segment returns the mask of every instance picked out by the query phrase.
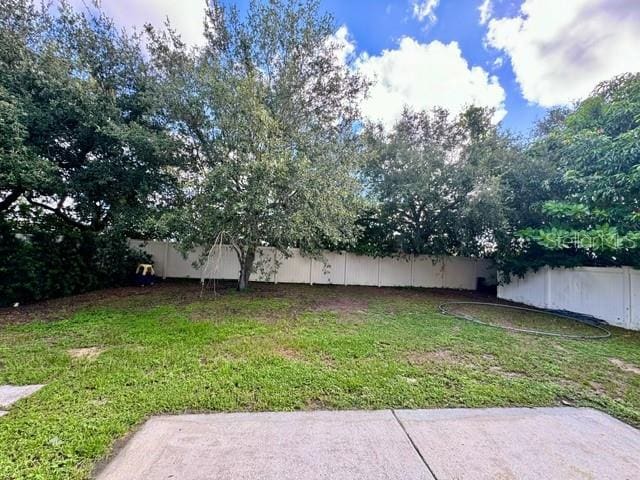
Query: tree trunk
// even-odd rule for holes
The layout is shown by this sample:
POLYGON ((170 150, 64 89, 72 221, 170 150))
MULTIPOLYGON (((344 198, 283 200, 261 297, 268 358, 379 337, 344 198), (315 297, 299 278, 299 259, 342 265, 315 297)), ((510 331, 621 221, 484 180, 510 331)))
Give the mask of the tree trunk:
POLYGON ((253 265, 255 258, 255 247, 248 247, 244 252, 244 258, 239 258, 240 262, 240 274, 238 284, 238 291, 244 290, 248 287, 253 265))

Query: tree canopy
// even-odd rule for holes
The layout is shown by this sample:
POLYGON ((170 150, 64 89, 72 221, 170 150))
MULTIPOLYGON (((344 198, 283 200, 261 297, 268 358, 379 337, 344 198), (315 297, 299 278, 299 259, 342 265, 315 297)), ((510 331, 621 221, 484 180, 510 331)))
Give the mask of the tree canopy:
POLYGON ((200 49, 188 49, 172 31, 158 33, 150 27, 151 49, 156 67, 166 86, 165 95, 167 120, 191 150, 190 169, 182 175, 183 205, 173 212, 173 222, 184 245, 211 245, 220 234, 235 248, 241 267, 239 288, 246 288, 259 245, 272 245, 287 256, 289 247, 299 247, 313 254, 326 242, 350 241, 355 232, 359 187, 353 172, 356 165, 356 137, 353 125, 357 117, 357 101, 366 84, 337 60, 335 43, 331 39, 335 26, 331 17, 320 13, 316 1, 301 4, 292 0, 273 0, 268 2, 252 2, 245 18, 215 2, 210 3, 206 22, 207 45, 200 49))
POLYGON ((367 250, 387 254, 402 251, 415 254, 454 255, 482 255, 488 253, 494 242, 494 231, 500 226, 502 215, 498 169, 515 151, 509 138, 500 133, 490 122, 491 111, 471 106, 456 118, 443 108, 428 112, 414 112, 406 110, 391 131, 387 132, 381 125, 369 125, 364 134, 366 162, 363 171, 367 193, 378 207, 363 221, 370 236, 364 240, 372 243, 367 250))
POLYGON ((0 4, 0 111, 1 127, 0 150, 3 160, 0 169, 0 211, 6 216, 18 203, 34 211, 54 215, 72 227, 99 232, 115 225, 129 227, 154 203, 149 199, 169 184, 165 167, 174 163, 173 140, 155 112, 156 84, 142 52, 139 35, 131 36, 120 30, 103 13, 77 12, 63 2, 55 13, 51 13, 46 4, 40 6, 24 0, 9 0, 0 4))
POLYGON ((438 107, 426 112, 406 109, 391 129, 366 121, 358 110, 369 85, 342 56, 333 18, 321 10, 319 0, 253 0, 244 14, 215 0, 207 1, 203 46, 187 46, 169 24, 160 30, 149 25, 143 32, 120 31, 95 3, 75 11, 65 0, 55 7, 32 0, 6 0, 0 4, 0 270, 11 281, 0 294, 23 299, 43 298, 123 281, 131 256, 124 243, 130 235, 177 240, 185 250, 222 240, 233 245, 240 263, 239 286, 244 289, 261 260, 257 258, 260 246, 273 246, 286 255, 292 246, 316 256, 323 248, 344 249, 375 255, 413 254, 483 256, 495 259, 506 280, 541 266, 640 265, 640 74, 625 74, 598 85, 589 97, 574 105, 554 108, 532 129, 530 138, 516 137, 491 121, 493 112, 471 105, 458 114, 438 107), (65 249, 79 258, 69 283, 58 285, 53 273, 40 283, 38 271, 64 271, 57 258, 65 249), (80 274, 88 267, 96 274, 80 274))
POLYGON ((522 273, 527 268, 544 265, 561 266, 595 265, 640 265, 640 125, 640 74, 627 74, 600 84, 589 97, 581 102, 532 144, 529 156, 551 163, 556 170, 549 177, 552 187, 536 206, 537 217, 521 224, 514 237, 520 246, 514 251, 506 252, 506 269, 522 273))

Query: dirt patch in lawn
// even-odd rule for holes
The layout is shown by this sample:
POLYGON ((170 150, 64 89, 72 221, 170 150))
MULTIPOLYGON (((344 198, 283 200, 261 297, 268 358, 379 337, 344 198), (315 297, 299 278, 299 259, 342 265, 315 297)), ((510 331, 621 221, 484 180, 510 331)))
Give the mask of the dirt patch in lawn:
MULTIPOLYGON (((152 287, 116 287, 14 307, 0 308, 0 325, 5 324, 25 323, 33 321, 53 321, 68 318, 78 311, 83 309, 107 306, 122 309, 150 308, 159 305, 183 305, 208 300, 235 292, 235 282, 217 282, 215 291, 209 283, 203 288, 198 281, 188 280, 161 281, 152 287)), ((259 298, 278 298, 291 299, 292 312, 314 310, 353 313, 364 312, 368 310, 370 300, 380 298, 425 300, 430 303, 456 299, 465 300, 487 300, 486 295, 442 289, 418 289, 408 288, 349 286, 319 286, 284 284, 252 283, 249 291, 242 294, 246 299, 259 298)), ((196 311, 193 316, 199 317, 196 311)))
MULTIPOLYGON (((177 281, 160 283, 150 287, 119 287, 100 290, 13 307, 0 308, 0 324, 10 324, 25 323, 38 320, 43 321, 53 321, 68 318, 76 312, 88 308, 106 306, 112 306, 120 308, 152 307, 161 304, 184 304, 193 302, 198 300, 202 290, 198 282, 177 281)), ((204 295, 212 296, 214 294, 205 290, 204 295)))
POLYGON ((609 361, 620 369, 624 371, 629 373, 633 373, 640 376, 640 367, 634 365, 617 358, 609 358, 609 361))
POLYGON ((407 361, 414 366, 421 366, 434 363, 457 364, 464 364, 463 358, 462 358, 449 350, 441 349, 439 350, 424 352, 412 352, 407 355, 407 361))
POLYGON ((505 370, 500 366, 496 365, 489 367, 489 371, 502 377, 508 379, 512 379, 510 380, 524 378, 527 376, 521 372, 517 372, 505 370))
POLYGON ((318 300, 313 305, 312 310, 317 311, 329 311, 339 313, 365 313, 368 309, 368 301, 362 298, 352 297, 330 297, 318 300))
POLYGON ((89 347, 85 348, 68 349, 67 352, 72 358, 77 359, 89 360, 93 360, 106 350, 104 348, 96 347, 89 347))
POLYGON ((287 360, 300 361, 304 360, 304 357, 301 352, 293 348, 281 346, 278 346, 275 351, 277 355, 287 360))

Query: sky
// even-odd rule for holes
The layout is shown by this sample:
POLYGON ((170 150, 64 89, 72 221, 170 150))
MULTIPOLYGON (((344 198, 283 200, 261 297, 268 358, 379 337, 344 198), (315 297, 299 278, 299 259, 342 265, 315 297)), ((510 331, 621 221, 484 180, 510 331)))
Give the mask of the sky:
MULTIPOLYGON (((336 25, 335 39, 341 48, 340 55, 349 67, 357 70, 373 82, 368 98, 362 102, 362 112, 368 118, 391 126, 405 105, 417 109, 443 106, 455 113, 472 103, 495 109, 494 121, 515 132, 526 134, 548 108, 569 104, 588 95, 599 82, 629 71, 640 71, 640 0, 321 0, 322 9, 334 14, 336 25)), ((102 7, 120 24, 128 28, 149 22, 159 26, 167 16, 186 42, 196 45, 202 42, 202 19, 205 0, 102 0, 102 7)), ((245 11, 249 0, 223 0, 245 11)), ((72 0, 71 3, 82 6, 83 0, 72 0)))

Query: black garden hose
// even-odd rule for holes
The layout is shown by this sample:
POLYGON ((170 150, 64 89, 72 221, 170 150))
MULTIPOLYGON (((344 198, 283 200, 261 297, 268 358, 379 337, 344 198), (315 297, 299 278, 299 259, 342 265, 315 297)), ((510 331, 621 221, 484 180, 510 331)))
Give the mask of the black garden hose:
POLYGON ((584 316, 579 315, 573 316, 568 313, 563 312, 561 313, 552 311, 508 305, 504 304, 480 302, 457 301, 444 303, 438 307, 443 314, 452 316, 460 319, 474 322, 481 325, 513 331, 522 333, 548 336, 571 339, 588 340, 605 339, 611 337, 611 332, 598 323, 595 319, 586 320, 584 316), (486 322, 477 319, 472 316, 461 313, 453 313, 446 308, 453 305, 478 305, 504 308, 522 311, 527 311, 542 314, 550 315, 567 319, 576 322, 585 324, 598 330, 603 333, 593 335, 577 335, 557 333, 531 329, 513 327, 486 322))

